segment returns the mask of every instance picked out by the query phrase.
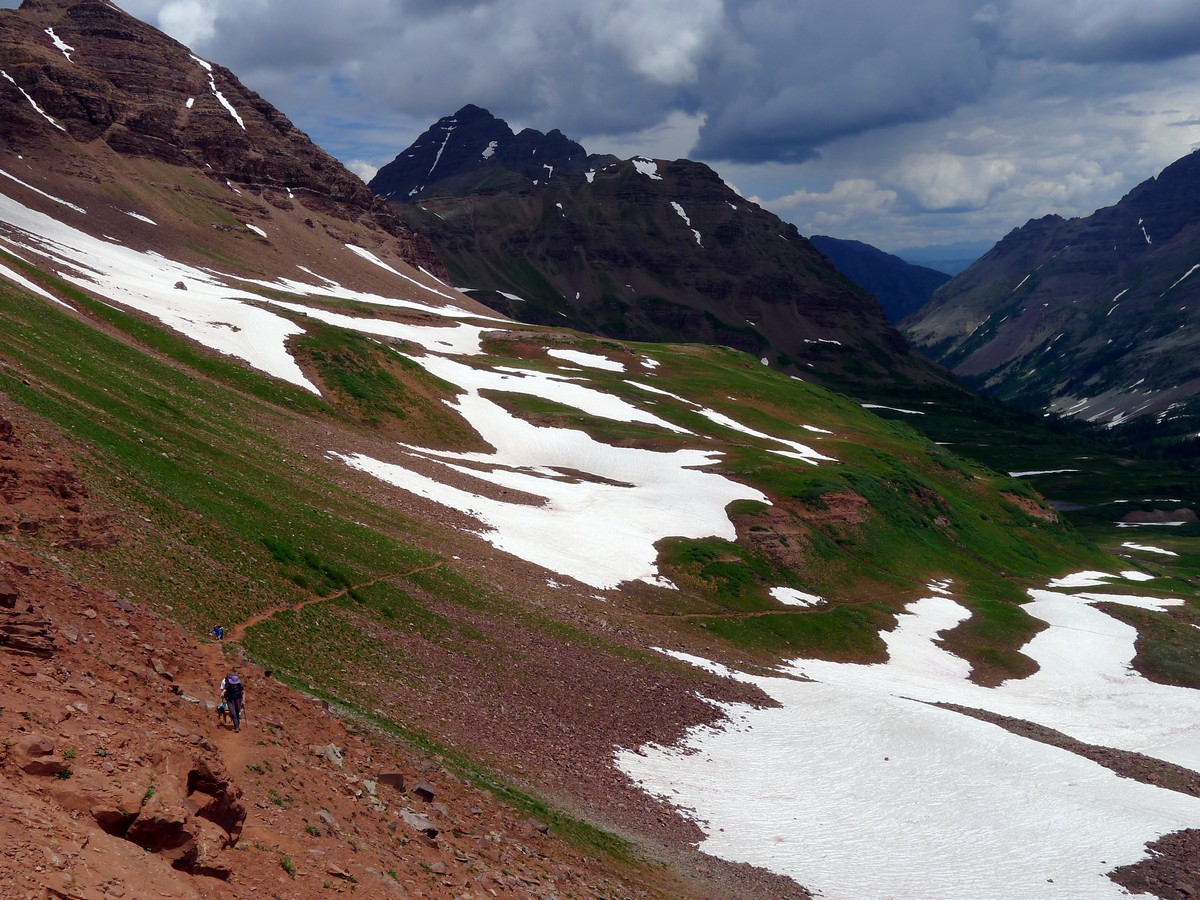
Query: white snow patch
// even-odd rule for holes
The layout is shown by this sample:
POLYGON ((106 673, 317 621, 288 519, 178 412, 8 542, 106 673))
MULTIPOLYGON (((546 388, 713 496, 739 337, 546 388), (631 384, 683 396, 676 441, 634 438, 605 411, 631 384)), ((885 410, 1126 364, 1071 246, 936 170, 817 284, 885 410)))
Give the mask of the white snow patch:
POLYGON ((815 606, 825 603, 824 598, 813 594, 802 592, 798 590, 786 587, 772 587, 769 592, 771 597, 784 605, 804 607, 815 606))
POLYGON ((423 290, 452 301, 456 299, 450 295, 430 287, 389 265, 367 249, 351 244, 345 244, 346 248, 357 255, 378 266, 419 287, 423 290))
POLYGON ((158 223, 148 217, 133 211, 123 210, 124 213, 129 216, 145 223, 157 226, 158 223))
POLYGON ((41 296, 69 309, 75 309, 71 305, 53 295, 37 284, 29 280, 19 273, 0 263, 0 277, 4 277, 35 294, 41 296))
POLYGON ((444 139, 435 156, 435 158, 427 174, 426 178, 431 175, 440 161, 440 159, 456 126, 452 125, 444 127, 445 135, 444 139))
POLYGON ((620 362, 601 355, 576 350, 551 348, 547 350, 547 355, 591 368, 617 372, 623 372, 627 369, 624 364, 620 362))
POLYGON ((243 223, 247 229, 252 231, 260 236, 264 238, 268 237, 267 233, 260 228, 252 224, 248 223, 243 223))
POLYGON ((195 101, 195 97, 189 97, 184 105, 188 109, 192 109, 194 105, 195 101))
MULTIPOLYGON (((821 461, 830 462, 839 462, 835 458, 824 455, 803 444, 766 434, 746 426, 719 412, 699 406, 695 411, 719 425, 751 436, 781 444, 793 449, 789 451, 772 450, 768 452, 816 465, 821 461)), ((645 389, 649 389, 644 386, 629 382, 645 389)))
POLYGON ((52 195, 33 186, 23 181, 5 170, 0 169, 0 176, 4 176, 31 191, 54 202, 71 209, 77 212, 86 214, 86 210, 81 207, 52 195))
POLYGON ((1131 549, 1175 557, 1179 553, 1149 545, 1142 545, 1131 542, 1125 542, 1121 546, 1131 549))
POLYGON ((642 157, 634 157, 631 161, 638 172, 654 180, 662 180, 661 176, 658 171, 658 164, 654 160, 642 157))
POLYGON ((167 326, 208 347, 243 360, 255 368, 319 394, 318 390, 305 376, 286 349, 286 341, 304 330, 284 318, 245 301, 261 302, 262 297, 234 289, 216 274, 174 261, 153 252, 141 252, 93 237, 0 194, 0 222, 25 235, 18 245, 49 260, 58 268, 59 277, 79 288, 156 317, 167 326), (176 290, 174 285, 181 280, 189 286, 187 291, 176 290))
MULTIPOLYGON (((442 465, 461 476, 472 476, 506 489, 541 498, 539 504, 512 503, 453 487, 399 465, 356 454, 331 454, 396 486, 477 518, 482 525, 479 536, 499 549, 596 588, 613 588, 626 581, 643 580, 665 587, 657 568, 656 542, 668 536, 735 538, 735 530, 724 509, 737 498, 768 502, 759 491, 702 469, 716 461, 716 454, 691 449, 666 453, 604 445, 578 430, 538 427, 518 418, 479 393, 481 389, 496 390, 497 375, 433 356, 420 360, 434 374, 461 386, 468 392, 451 405, 496 449, 494 453, 453 453, 408 447, 411 454, 442 465)), ((538 379, 559 402, 576 405, 566 383, 538 379)), ((511 379, 518 385, 534 379, 511 379)))
POLYGON ((1166 290, 1168 292, 1192 274, 1198 269, 1200 269, 1200 264, 1198 264, 1193 266, 1182 276, 1166 290))
MULTIPOLYGON (((827 900, 881 900, 894 897, 1086 900, 1126 897, 1106 872, 1144 858, 1146 841, 1200 824, 1200 799, 1119 777, 1096 763, 932 704, 947 702, 1038 723, 1085 742, 1131 750, 1193 768, 1200 764, 1200 692, 1150 683, 1131 668, 1136 630, 1093 607, 1089 598, 1034 589, 1025 610, 1049 625, 1022 649, 1040 665, 1036 674, 989 689, 969 682, 970 665, 945 649, 938 637, 969 617, 969 611, 947 597, 931 597, 911 603, 884 638, 890 660, 872 666, 797 659, 775 676, 747 675, 683 653, 670 656, 758 687, 780 704, 775 709, 716 703, 727 718, 711 727, 696 727, 673 748, 653 744, 616 753, 616 764, 647 791, 676 805, 705 832, 702 851, 787 875, 827 900)), ((1097 595, 1097 599, 1159 610, 1173 601, 1097 595)))
POLYGON ((215 83, 215 78, 212 65, 206 61, 199 58, 191 54, 191 58, 207 72, 210 91, 218 101, 230 114, 242 129, 246 130, 245 124, 242 118, 237 111, 224 95, 219 91, 215 83))
POLYGON ((52 27, 46 27, 45 32, 51 39, 55 47, 60 50, 68 62, 73 62, 70 53, 74 52, 75 48, 65 43, 57 36, 52 27))
POLYGON ((1068 473, 1081 471, 1079 469, 1069 468, 1061 468, 1063 469, 1041 470, 1017 471, 1006 473, 1011 477, 1020 478, 1048 474, 1068 473))
POLYGON ((861 406, 867 409, 882 409, 900 413, 916 415, 925 415, 924 411, 917 411, 906 409, 876 404, 866 403, 862 403, 861 406))
POLYGON ((700 233, 699 231, 691 227, 691 222, 684 209, 678 202, 671 201, 671 205, 677 213, 684 221, 695 237, 697 244, 702 247, 703 246, 700 233))
POLYGON ((492 140, 489 143, 481 153, 482 158, 487 159, 491 158, 498 146, 498 141, 492 140))

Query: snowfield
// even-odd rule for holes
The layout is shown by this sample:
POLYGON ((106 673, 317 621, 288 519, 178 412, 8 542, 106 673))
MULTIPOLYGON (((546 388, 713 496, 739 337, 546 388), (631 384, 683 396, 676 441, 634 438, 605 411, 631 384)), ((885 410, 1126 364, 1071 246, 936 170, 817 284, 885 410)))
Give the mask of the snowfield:
MULTIPOLYGON (((969 612, 950 597, 935 596, 912 603, 894 631, 884 634, 890 660, 873 666, 797 659, 771 677, 750 676, 698 658, 672 654, 704 668, 758 686, 781 705, 771 710, 724 704, 725 722, 694 730, 676 747, 649 746, 617 753, 617 764, 644 789, 680 807, 704 829, 703 851, 786 874, 828 900, 884 900, 890 898, 1024 900, 1031 897, 1079 900, 1127 896, 1105 873, 1145 857, 1144 845, 1168 832, 1200 827, 1200 799, 1132 781, 1082 757, 932 704, 951 703, 1039 723, 1086 742, 1130 750, 1200 770, 1200 692, 1154 684, 1132 670, 1135 630, 1091 605, 1101 600, 1158 609, 1181 601, 1035 590, 1027 611, 1049 624, 1022 650, 1039 664, 1038 673, 988 689, 969 682, 970 665, 939 646, 937 636, 967 618, 969 612)), ((1061 580, 1094 583, 1094 577, 1061 580)))

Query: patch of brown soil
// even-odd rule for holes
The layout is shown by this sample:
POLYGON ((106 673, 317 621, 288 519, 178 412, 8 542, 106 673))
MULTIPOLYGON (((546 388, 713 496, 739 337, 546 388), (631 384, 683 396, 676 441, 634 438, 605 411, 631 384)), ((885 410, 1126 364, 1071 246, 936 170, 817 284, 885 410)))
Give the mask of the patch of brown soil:
POLYGON ((1034 499, 1009 492, 1001 492, 1001 497, 1010 504, 1018 508, 1027 515, 1033 518, 1050 523, 1056 523, 1060 520, 1057 512, 1052 508, 1034 499))

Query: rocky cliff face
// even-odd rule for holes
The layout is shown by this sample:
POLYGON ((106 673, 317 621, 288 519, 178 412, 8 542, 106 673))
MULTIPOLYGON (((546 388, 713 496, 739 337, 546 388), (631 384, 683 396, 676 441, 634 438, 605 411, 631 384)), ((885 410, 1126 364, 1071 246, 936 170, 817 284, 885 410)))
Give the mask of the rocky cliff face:
POLYGON ((441 269, 427 243, 399 223, 358 178, 314 144, 282 114, 223 67, 192 55, 189 49, 103 0, 26 0, 18 11, 0 10, 0 147, 19 154, 51 152, 67 136, 82 146, 101 143, 117 153, 200 170, 219 183, 231 183, 266 197, 278 206, 289 208, 297 197, 308 207, 347 221, 364 221, 387 232, 405 257, 427 268, 441 269))
POLYGON ((568 325, 614 338, 720 344, 750 353, 773 367, 831 385, 852 386, 882 380, 942 381, 945 377, 913 354, 872 297, 846 279, 792 226, 737 194, 708 166, 687 160, 663 161, 592 156, 557 132, 513 134, 504 122, 471 105, 435 124, 370 183, 414 229, 429 237, 458 284, 495 309, 530 323, 568 325))
POLYGON ((906 331, 919 349, 988 393, 1052 412, 1111 425, 1139 415, 1169 419, 1180 416, 1200 391, 1200 268, 1200 155, 1192 153, 1134 189, 1118 203, 1079 220, 1048 216, 1013 231, 975 264, 937 292, 931 304, 905 322, 906 331))

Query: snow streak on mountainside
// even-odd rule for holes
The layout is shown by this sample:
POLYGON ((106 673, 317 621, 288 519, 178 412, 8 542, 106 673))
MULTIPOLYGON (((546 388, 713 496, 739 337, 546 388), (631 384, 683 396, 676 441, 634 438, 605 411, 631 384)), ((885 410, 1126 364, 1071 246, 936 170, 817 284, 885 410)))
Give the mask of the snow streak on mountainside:
POLYGON ((930 304, 902 323, 917 348, 987 393, 1050 413, 1112 426, 1137 418, 1166 422, 1180 418, 1176 432, 1194 431, 1195 398, 1200 392, 1200 286, 1194 275, 1200 264, 1200 153, 1192 153, 1136 187, 1115 205, 1076 220, 1050 215, 1014 230, 975 264, 938 290, 930 304))

